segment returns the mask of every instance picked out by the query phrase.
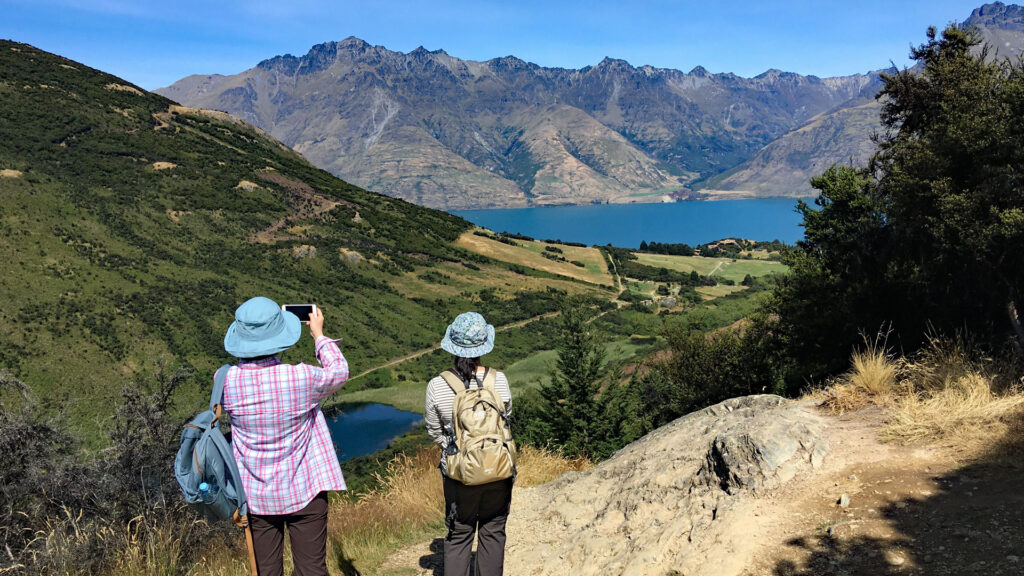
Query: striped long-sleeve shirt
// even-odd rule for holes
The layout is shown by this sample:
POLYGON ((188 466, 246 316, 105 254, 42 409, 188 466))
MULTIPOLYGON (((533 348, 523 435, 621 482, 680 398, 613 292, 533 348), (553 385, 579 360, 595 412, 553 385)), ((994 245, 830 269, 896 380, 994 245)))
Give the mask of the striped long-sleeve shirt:
MULTIPOLYGON (((455 394, 442 376, 437 376, 428 383, 426 394, 425 409, 425 422, 429 437, 442 449, 442 455, 447 445, 448 439, 453 429, 452 410, 455 394)), ((505 404, 506 413, 511 413, 512 398, 508 381, 505 375, 501 371, 496 371, 495 389, 505 404)), ((482 367, 478 370, 476 379, 470 383, 471 388, 479 386, 482 382, 484 371, 482 367)))
POLYGON ((275 356, 253 362, 242 362, 228 371, 224 391, 223 407, 231 416, 233 449, 250 509, 254 514, 267 515, 287 514, 302 509, 322 491, 346 489, 337 454, 319 403, 339 389, 349 378, 348 364, 335 341, 322 337, 315 342, 317 356, 322 366, 282 364, 275 356))

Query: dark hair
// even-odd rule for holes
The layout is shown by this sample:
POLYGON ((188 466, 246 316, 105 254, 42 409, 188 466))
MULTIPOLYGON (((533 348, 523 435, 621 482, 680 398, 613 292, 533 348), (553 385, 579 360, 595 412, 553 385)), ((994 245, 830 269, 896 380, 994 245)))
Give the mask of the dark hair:
POLYGON ((454 371, 464 382, 468 382, 470 379, 474 378, 477 367, 480 366, 479 357, 473 358, 467 358, 456 356, 454 358, 454 371))
POLYGON ((263 360, 277 356, 277 354, 271 354, 269 355, 265 355, 256 357, 248 358, 240 358, 240 361, 248 363, 255 362, 263 360))

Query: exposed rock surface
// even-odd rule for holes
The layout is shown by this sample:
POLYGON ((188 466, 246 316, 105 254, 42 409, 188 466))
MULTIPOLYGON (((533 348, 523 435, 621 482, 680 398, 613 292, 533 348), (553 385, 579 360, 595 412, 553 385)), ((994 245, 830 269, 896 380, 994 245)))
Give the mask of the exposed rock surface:
POLYGON ((821 465, 829 449, 824 423, 809 405, 770 395, 735 398, 683 417, 640 439, 589 471, 567 474, 548 484, 516 492, 508 532, 517 536, 508 544, 506 564, 509 574, 548 575, 660 575, 672 573, 722 576, 739 573, 751 558, 755 535, 750 533, 749 516, 742 511, 753 499, 821 465))
POLYGON ((292 248, 292 255, 298 259, 315 258, 317 255, 317 250, 315 246, 309 245, 297 245, 292 248))

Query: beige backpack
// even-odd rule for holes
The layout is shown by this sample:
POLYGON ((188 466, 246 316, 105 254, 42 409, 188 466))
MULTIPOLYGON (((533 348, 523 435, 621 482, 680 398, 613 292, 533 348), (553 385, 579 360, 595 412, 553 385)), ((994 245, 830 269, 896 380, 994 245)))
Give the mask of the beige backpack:
POLYGON ((449 448, 445 452, 445 470, 448 477, 468 485, 485 484, 513 477, 516 473, 516 447, 512 439, 504 404, 495 387, 496 377, 492 370, 487 368, 481 386, 472 388, 451 370, 440 374, 455 394, 452 417, 453 437, 449 439, 449 448))

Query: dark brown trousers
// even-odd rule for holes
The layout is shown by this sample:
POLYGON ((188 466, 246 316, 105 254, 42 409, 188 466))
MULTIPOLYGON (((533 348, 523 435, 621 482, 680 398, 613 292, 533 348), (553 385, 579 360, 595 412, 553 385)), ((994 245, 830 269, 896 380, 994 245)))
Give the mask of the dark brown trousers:
POLYGON ((287 525, 296 576, 327 576, 326 557, 327 525, 327 512, 328 504, 326 492, 321 492, 304 508, 291 514, 275 515, 249 515, 251 520, 255 555, 259 576, 283 576, 283 551, 284 529, 287 525))
POLYGON ((444 542, 444 576, 469 576, 473 541, 477 537, 477 553, 473 576, 499 576, 503 574, 504 551, 506 539, 505 527, 509 512, 513 483, 512 479, 471 487, 443 476, 448 533, 444 542))

